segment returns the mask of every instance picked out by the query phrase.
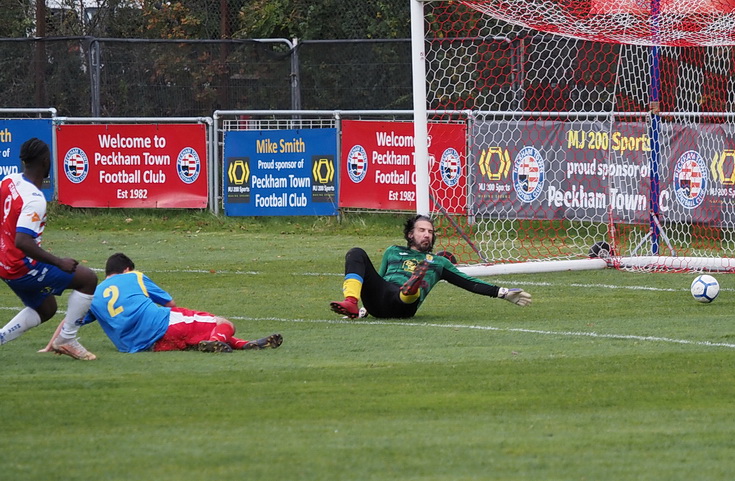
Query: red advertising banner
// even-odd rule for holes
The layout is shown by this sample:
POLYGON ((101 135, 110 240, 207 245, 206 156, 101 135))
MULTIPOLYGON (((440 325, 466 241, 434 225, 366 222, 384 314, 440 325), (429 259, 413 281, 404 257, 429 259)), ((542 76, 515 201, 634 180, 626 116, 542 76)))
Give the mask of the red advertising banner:
POLYGON ((76 207, 177 208, 205 208, 208 203, 208 187, 206 131, 204 124, 105 124, 101 125, 60 125, 56 127, 57 143, 58 198, 60 203, 76 207))
MULTIPOLYGON (((414 131, 412 122, 364 121, 344 120, 342 124, 342 138, 339 194, 339 206, 388 210, 416 211, 416 178, 414 160, 414 131)), ((429 167, 431 202, 433 208, 435 199, 447 213, 466 213, 467 195, 466 126, 462 124, 435 123, 429 125, 429 167)))

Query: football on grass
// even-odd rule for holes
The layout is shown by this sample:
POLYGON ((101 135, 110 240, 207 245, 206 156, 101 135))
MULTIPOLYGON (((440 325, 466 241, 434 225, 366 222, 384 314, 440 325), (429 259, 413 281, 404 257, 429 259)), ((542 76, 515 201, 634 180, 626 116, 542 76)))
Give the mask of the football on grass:
POLYGON ((690 291, 695 300, 705 303, 710 303, 718 296, 720 288, 717 280, 711 275, 704 274, 696 277, 691 285, 690 291))

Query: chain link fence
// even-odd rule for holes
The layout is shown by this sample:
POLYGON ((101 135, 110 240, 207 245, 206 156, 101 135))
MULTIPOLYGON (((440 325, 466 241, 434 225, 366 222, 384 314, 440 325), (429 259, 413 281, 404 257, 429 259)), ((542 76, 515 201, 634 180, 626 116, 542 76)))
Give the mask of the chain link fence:
POLYGON ((54 107, 60 116, 210 116, 214 110, 313 109, 411 109, 410 40, 368 40, 296 41, 284 39, 249 40, 187 40, 99 39, 90 36, 40 39, 0 39, 0 105, 13 108, 54 107))
POLYGON ((409 0, 199 0, 15 0, 7 5, 0 22, 0 105, 6 108, 53 107, 63 116, 208 116, 218 109, 390 109, 411 107, 410 16, 409 0))

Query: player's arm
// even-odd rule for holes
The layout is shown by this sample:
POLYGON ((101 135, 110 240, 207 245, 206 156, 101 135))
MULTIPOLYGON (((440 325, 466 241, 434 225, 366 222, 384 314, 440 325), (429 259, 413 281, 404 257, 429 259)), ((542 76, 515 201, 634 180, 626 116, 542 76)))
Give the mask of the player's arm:
POLYGON ((441 279, 446 281, 451 284, 473 293, 493 297, 498 297, 500 288, 499 287, 466 275, 454 267, 449 267, 445 266, 442 272, 441 279))
POLYGON ((166 307, 177 307, 171 295, 166 291, 160 287, 147 276, 141 272, 135 271, 138 276, 141 283, 147 296, 149 296, 152 301, 159 305, 166 307))
POLYGON ((82 325, 86 325, 96 321, 97 319, 93 313, 91 309, 90 309, 82 319, 82 325))
POLYGON ((38 261, 49 264, 54 265, 67 272, 74 272, 79 262, 70 258, 61 258, 54 255, 40 247, 36 242, 33 236, 25 232, 18 231, 16 233, 15 246, 22 251, 27 256, 38 261))
MULTIPOLYGON (((46 352, 53 352, 52 345, 60 333, 63 327, 64 323, 64 319, 62 319, 58 325, 55 331, 49 341, 46 347, 38 351, 39 353, 46 352)), ((81 323, 82 325, 86 325, 96 321, 96 318, 90 309, 84 317, 82 318, 81 323)))
POLYGON ((45 217, 46 208, 45 199, 39 196, 33 196, 29 201, 24 203, 19 216, 16 222, 15 231, 16 229, 15 246, 27 256, 37 261, 57 266, 62 270, 68 272, 74 272, 78 264, 75 259, 67 258, 61 258, 43 249, 37 241, 40 234, 45 217))
POLYGON ((458 270, 455 266, 447 262, 442 272, 442 278, 451 284, 473 293, 500 298, 521 306, 526 306, 531 304, 531 295, 522 289, 516 288, 506 288, 493 285, 467 275, 458 270))

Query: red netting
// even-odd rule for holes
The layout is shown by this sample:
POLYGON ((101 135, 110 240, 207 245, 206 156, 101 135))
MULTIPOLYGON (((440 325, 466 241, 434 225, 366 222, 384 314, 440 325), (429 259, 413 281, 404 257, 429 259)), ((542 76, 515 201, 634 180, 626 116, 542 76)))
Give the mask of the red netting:
POLYGON ((589 40, 612 43, 669 46, 722 46, 735 44, 735 0, 509 0, 464 0, 462 4, 492 17, 540 31, 589 40))

